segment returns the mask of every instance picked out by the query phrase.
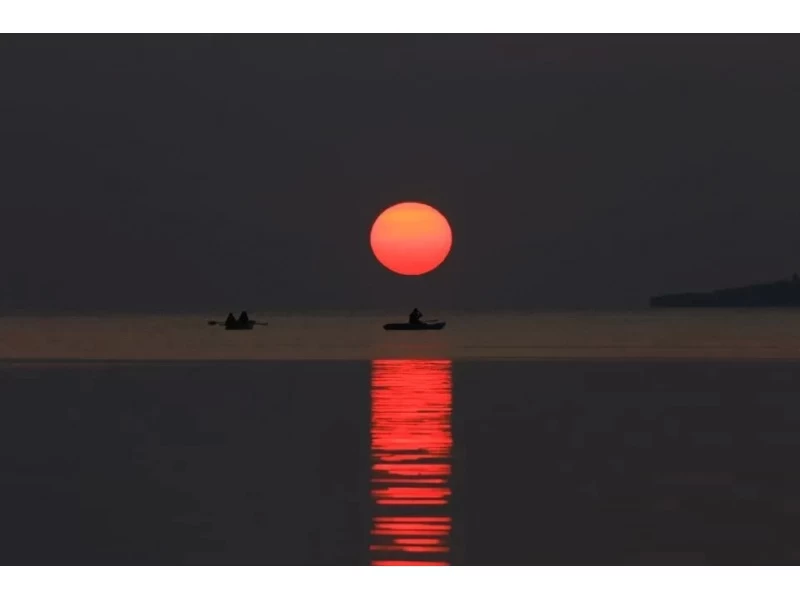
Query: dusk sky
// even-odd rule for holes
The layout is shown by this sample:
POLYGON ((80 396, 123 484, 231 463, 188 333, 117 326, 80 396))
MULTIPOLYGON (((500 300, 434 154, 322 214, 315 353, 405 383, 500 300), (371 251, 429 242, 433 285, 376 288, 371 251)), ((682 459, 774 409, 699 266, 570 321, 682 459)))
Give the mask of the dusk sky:
POLYGON ((743 284, 789 276, 800 269, 800 42, 796 36, 427 35, 89 36, 6 35, 0 38, 0 277, 0 310, 210 310, 393 307, 511 308, 562 307, 646 307, 650 294, 743 284), (440 268, 420 278, 399 277, 378 264, 369 247, 370 226, 380 212, 395 202, 427 202, 447 216, 453 231, 452 253, 440 268))

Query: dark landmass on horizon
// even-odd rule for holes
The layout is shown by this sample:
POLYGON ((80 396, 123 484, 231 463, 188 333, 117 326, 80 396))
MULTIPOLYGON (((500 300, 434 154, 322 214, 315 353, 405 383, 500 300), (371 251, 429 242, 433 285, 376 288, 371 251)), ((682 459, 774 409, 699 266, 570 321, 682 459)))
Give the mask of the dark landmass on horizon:
POLYGON ((693 292, 670 294, 650 297, 650 307, 800 307, 800 277, 795 273, 791 279, 760 283, 743 286, 718 289, 710 292, 693 292))

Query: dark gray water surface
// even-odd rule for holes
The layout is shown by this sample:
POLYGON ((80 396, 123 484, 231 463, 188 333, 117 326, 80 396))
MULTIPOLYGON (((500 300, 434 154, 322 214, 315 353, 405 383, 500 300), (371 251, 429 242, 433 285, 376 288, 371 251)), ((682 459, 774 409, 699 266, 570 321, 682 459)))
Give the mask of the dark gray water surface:
POLYGON ((800 368, 795 361, 480 361, 442 360, 64 363, 6 361, 0 368, 0 560, 1 564, 357 564, 419 562, 447 564, 775 564, 800 562, 800 368))

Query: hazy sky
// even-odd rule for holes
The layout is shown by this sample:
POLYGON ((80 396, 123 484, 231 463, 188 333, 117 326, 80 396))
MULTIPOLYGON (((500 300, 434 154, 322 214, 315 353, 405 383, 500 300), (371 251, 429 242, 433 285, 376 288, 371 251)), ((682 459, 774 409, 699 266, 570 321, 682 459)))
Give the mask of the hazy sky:
POLYGON ((791 36, 143 36, 5 36, 0 39, 0 309, 154 310, 379 307, 612 307, 645 306, 650 294, 709 288, 788 276, 800 267, 800 40, 791 36), (368 245, 370 224, 382 209, 399 200, 424 200, 441 210, 452 223, 453 251, 441 269, 417 279, 393 275, 375 260, 368 245))

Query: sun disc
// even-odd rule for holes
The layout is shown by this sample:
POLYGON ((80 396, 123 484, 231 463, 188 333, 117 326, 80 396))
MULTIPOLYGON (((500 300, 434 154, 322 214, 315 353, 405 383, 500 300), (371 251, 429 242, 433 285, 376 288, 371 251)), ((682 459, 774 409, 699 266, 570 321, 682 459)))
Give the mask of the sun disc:
POLYGON ((389 207, 380 214, 373 224, 370 235, 370 241, 373 252, 378 261, 389 270, 402 275, 423 275, 435 269, 447 258, 452 246, 452 233, 449 223, 442 213, 427 204, 416 202, 402 202, 389 207))

